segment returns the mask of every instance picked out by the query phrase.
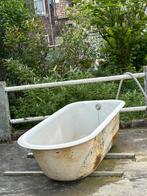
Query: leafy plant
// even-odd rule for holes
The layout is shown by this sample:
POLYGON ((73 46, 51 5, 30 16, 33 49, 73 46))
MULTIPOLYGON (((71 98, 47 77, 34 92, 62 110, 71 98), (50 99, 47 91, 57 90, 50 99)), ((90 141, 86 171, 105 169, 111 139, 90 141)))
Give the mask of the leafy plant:
MULTIPOLYGON (((13 118, 18 118, 30 116, 50 115, 67 104, 78 101, 91 100, 115 99, 118 87, 118 82, 109 82, 104 83, 86 84, 74 86, 60 87, 45 89, 31 90, 27 91, 22 95, 17 98, 15 106, 10 104, 11 106, 11 114, 13 118)), ((119 99, 123 99, 126 103, 126 107, 133 106, 139 106, 144 105, 144 98, 142 94, 136 86, 131 80, 124 83, 119 99)), ((79 79, 93 77, 89 72, 85 72, 78 70, 71 70, 66 75, 66 80, 75 79, 79 79)), ((122 120, 128 120, 145 117, 145 113, 139 112, 134 113, 121 114, 122 120)), ((43 82, 53 81, 54 76, 54 81, 59 81, 63 78, 58 78, 58 72, 56 77, 56 73, 55 69, 53 74, 51 74, 52 77, 47 77, 43 79, 43 82)))
MULTIPOLYGON (((105 42, 101 51, 102 56, 106 59, 107 63, 118 70, 118 72, 123 72, 129 69, 134 66, 140 66, 142 64, 138 63, 137 65, 134 62, 138 55, 141 47, 144 51, 146 46, 141 45, 146 39, 146 7, 147 5, 145 0, 114 0, 116 1, 100 0, 93 1, 91 0, 87 1, 79 0, 74 0, 75 6, 71 8, 70 15, 73 20, 78 24, 82 25, 84 28, 88 29, 92 26, 94 31, 98 32, 105 42)), ((142 58, 145 59, 145 55, 143 52, 142 58)))
POLYGON ((56 66, 57 70, 64 78, 64 74, 72 67, 73 69, 76 68, 80 69, 84 71, 91 67, 93 62, 95 61, 97 54, 97 48, 93 45, 94 41, 95 40, 90 39, 90 38, 87 32, 82 30, 79 26, 74 26, 69 28, 65 27, 65 28, 61 35, 62 39, 60 46, 53 48, 50 49, 46 58, 46 65, 47 63, 49 69, 56 66))
MULTIPOLYGON (((1 0, 0 3, 0 67, 1 69, 0 74, 5 81, 8 77, 14 85, 15 81, 23 81, 23 74, 21 75, 16 74, 18 78, 13 78, 11 74, 13 72, 15 73, 15 69, 20 63, 20 69, 25 72, 26 69, 32 69, 38 75, 42 76, 44 72, 45 62, 45 57, 48 50, 47 43, 44 36, 45 34, 45 30, 41 21, 38 17, 33 15, 26 6, 25 1, 23 0, 1 0), (17 65, 15 66, 13 61, 13 66, 11 65, 13 59, 17 65), (14 65, 14 70, 13 68, 14 65)), ((30 78, 28 78, 28 82, 30 82, 30 78)), ((25 83, 27 81, 25 77, 25 83)))

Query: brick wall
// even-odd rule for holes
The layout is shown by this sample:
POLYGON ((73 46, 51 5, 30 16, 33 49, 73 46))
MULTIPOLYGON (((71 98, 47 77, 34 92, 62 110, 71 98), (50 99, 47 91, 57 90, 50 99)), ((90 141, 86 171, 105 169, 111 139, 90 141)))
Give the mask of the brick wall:
MULTIPOLYGON (((71 0, 59 0, 59 3, 56 3, 50 6, 50 11, 49 11, 48 4, 48 0, 44 0, 45 4, 46 12, 47 14, 43 16, 41 16, 46 32, 49 38, 48 40, 50 45, 54 44, 54 42, 52 38, 51 23, 52 21, 52 27, 54 38, 59 35, 62 30, 64 25, 68 20, 66 14, 66 8, 69 6, 71 6, 71 0), (51 14, 51 22, 50 20, 49 16, 48 18, 49 13, 51 14)), ((34 0, 32 0, 33 3, 34 0)))
POLYGON ((56 14, 58 18, 66 18, 66 8, 70 5, 70 1, 66 0, 60 0, 59 3, 56 4, 56 14))

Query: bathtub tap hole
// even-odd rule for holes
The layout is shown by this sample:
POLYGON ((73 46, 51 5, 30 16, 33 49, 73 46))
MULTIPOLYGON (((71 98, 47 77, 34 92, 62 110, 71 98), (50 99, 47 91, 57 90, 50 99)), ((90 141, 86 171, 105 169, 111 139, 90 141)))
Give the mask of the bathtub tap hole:
POLYGON ((99 110, 101 109, 101 105, 100 104, 96 104, 96 110, 100 111, 99 110))
POLYGON ((100 113, 101 105, 100 104, 96 104, 96 107, 95 105, 98 115, 98 124, 100 124, 100 113))

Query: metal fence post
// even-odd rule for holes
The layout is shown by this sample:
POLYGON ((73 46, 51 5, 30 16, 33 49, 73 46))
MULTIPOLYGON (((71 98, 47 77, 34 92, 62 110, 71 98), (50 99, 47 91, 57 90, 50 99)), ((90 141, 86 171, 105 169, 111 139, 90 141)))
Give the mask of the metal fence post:
MULTIPOLYGON (((144 66, 144 74, 145 72, 144 81, 144 88, 146 95, 147 93, 147 66, 144 66)), ((147 107, 147 98, 145 98, 145 103, 147 107)))
POLYGON ((5 92, 5 88, 6 84, 5 82, 1 82, 0 80, 0 141, 9 141, 11 138, 11 133, 10 116, 9 105, 7 92, 5 92))

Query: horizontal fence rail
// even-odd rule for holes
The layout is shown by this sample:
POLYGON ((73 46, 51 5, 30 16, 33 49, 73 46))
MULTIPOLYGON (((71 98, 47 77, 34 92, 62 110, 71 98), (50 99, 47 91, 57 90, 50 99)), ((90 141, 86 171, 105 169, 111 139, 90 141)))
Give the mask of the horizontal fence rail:
MULTIPOLYGON (((27 90, 36 89, 47 88, 58 87, 69 86, 83 84, 87 84, 101 82, 116 81, 124 79, 124 80, 129 79, 131 79, 131 76, 127 75, 123 74, 125 75, 108 76, 104 77, 92 78, 83 79, 75 80, 71 80, 67 81, 46 83, 38 84, 34 84, 18 86, 9 87, 5 87, 5 91, 8 92, 20 91, 27 90)), ((136 73, 132 75, 136 78, 141 78, 145 76, 145 73, 136 73)))
MULTIPOLYGON (((41 116, 33 117, 20 118, 16 119, 12 119, 9 121, 13 124, 18 124, 23 123, 34 122, 41 121, 49 117, 49 115, 45 116, 41 116)), ((136 107, 132 107, 122 108, 123 109, 119 112, 125 113, 123 112, 130 112, 141 111, 145 111, 147 108, 146 106, 140 106, 136 107)))
MULTIPOLYGON (((123 74, 123 75, 110 76, 95 78, 89 78, 85 79, 73 80, 58 82, 44 83, 40 84, 36 84, 17 86, 9 87, 5 87, 5 91, 8 92, 21 91, 25 90, 38 89, 46 88, 59 87, 75 85, 84 84, 97 83, 102 82, 115 81, 119 81, 123 79, 124 80, 128 79, 132 79, 131 76, 123 74)), ((16 124, 32 122, 36 122, 41 121, 50 116, 48 115, 46 116, 29 117, 14 119, 10 119, 10 123, 12 124, 16 124)), ((120 111, 123 112, 129 112, 140 111, 144 111, 146 110, 146 106, 141 106, 137 107, 132 107, 124 108, 120 111)), ((143 78, 145 75, 145 73, 136 73, 132 75, 136 78, 143 78)))
POLYGON ((51 115, 46 115, 48 116, 42 116, 32 117, 28 117, 15 119, 11 119, 10 122, 13 124, 25 123, 30 122, 34 122, 41 121, 45 119, 51 115))

